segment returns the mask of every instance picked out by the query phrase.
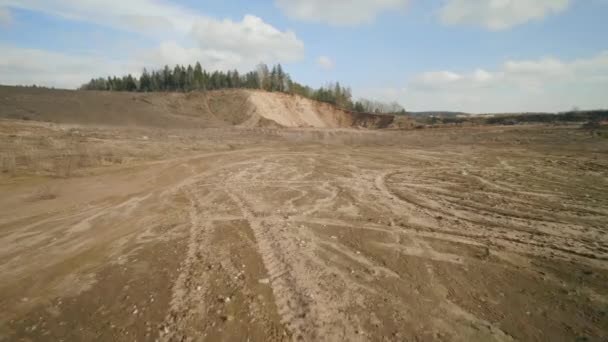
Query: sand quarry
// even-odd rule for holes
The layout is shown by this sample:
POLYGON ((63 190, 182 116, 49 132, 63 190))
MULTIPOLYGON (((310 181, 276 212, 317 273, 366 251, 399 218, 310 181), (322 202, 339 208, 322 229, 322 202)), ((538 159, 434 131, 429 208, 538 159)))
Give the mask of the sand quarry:
POLYGON ((575 125, 487 126, 396 131, 394 117, 356 115, 301 98, 260 92, 224 91, 211 94, 126 94, 46 90, 3 87, 0 96, 0 341, 605 341, 608 337, 608 140, 592 136, 575 125))

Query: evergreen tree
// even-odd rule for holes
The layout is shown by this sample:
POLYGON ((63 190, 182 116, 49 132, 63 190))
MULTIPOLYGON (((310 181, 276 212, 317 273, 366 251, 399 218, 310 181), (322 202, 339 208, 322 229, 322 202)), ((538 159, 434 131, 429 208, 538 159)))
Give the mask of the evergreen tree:
POLYGON ((365 112, 365 109, 362 103, 358 101, 357 101, 354 106, 354 111, 357 112, 365 112))
POLYGON ((278 89, 278 73, 276 65, 274 67, 273 65, 270 75, 270 90, 273 91, 277 91, 278 89))
POLYGON ((146 68, 144 68, 140 77, 140 91, 147 92, 152 91, 152 86, 151 77, 146 68))
POLYGON ((285 76, 282 68, 280 64, 278 64, 276 68, 276 91, 281 91, 282 93, 285 89, 284 80, 285 82, 285 76))
POLYGON ((197 62, 194 68, 193 74, 194 80, 193 84, 195 89, 204 89, 204 79, 203 70, 200 63, 198 62, 197 62))
POLYGON ((194 86, 194 70, 192 66, 190 65, 189 64, 186 70, 185 90, 187 91, 191 91, 195 89, 194 86))
POLYGON ((165 65, 164 69, 163 70, 160 84, 161 90, 166 91, 170 90, 172 82, 172 77, 173 79, 172 73, 168 65, 165 65))

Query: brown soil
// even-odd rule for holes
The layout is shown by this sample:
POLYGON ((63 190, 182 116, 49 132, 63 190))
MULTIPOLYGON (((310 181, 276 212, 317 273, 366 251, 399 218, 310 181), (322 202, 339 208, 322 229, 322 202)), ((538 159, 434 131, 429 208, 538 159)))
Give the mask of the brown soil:
POLYGON ((258 128, 250 129, 229 128, 194 130, 73 126, 0 119, 0 332, 0 341, 368 341, 605 341, 608 334, 608 140, 568 127, 460 128, 400 132, 258 128))
POLYGON ((125 127, 200 128, 237 126, 250 128, 255 127, 301 127, 331 128, 350 127, 385 128, 392 124, 395 118, 390 115, 382 115, 353 113, 339 109, 333 106, 294 95, 251 90, 223 90, 206 92, 178 93, 141 93, 53 90, 38 88, 24 88, 0 86, 0 118, 43 121, 56 123, 105 125, 125 127))

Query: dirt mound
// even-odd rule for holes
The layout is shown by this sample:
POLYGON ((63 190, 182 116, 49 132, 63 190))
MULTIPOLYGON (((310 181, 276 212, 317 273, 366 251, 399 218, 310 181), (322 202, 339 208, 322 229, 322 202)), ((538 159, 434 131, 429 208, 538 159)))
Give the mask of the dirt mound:
POLYGON ((250 90, 225 90, 202 93, 137 93, 55 90, 36 88, 0 87, 0 118, 7 118, 65 123, 176 128, 197 128, 230 126, 253 127, 304 127, 327 128, 353 127, 382 128, 388 127, 394 120, 394 116, 354 113, 329 105, 294 95, 250 90))
POLYGON ((315 101, 295 95, 283 94, 270 94, 260 91, 249 91, 249 100, 252 105, 254 112, 250 120, 247 124, 251 124, 255 122, 257 116, 274 121, 284 127, 304 127, 327 128, 353 127, 382 128, 388 127, 393 121, 395 117, 388 115, 379 115, 358 113, 354 113, 340 109, 332 105, 315 101))

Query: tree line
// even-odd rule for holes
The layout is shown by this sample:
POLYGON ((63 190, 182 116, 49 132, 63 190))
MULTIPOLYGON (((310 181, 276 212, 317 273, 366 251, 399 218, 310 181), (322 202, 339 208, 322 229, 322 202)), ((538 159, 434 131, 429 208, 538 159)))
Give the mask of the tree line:
POLYGON ((332 104, 345 109, 358 112, 379 113, 389 113, 406 112, 399 104, 385 104, 381 102, 366 100, 353 101, 350 88, 342 86, 337 82, 315 89, 295 82, 279 63, 270 68, 265 64, 259 64, 255 70, 242 74, 236 70, 230 71, 206 71, 198 61, 194 66, 176 65, 173 69, 166 65, 163 69, 148 71, 145 67, 139 77, 135 77, 130 74, 120 77, 95 78, 80 87, 83 90, 114 91, 147 92, 165 92, 170 91, 187 92, 237 88, 258 89, 295 94, 318 101, 332 104))

